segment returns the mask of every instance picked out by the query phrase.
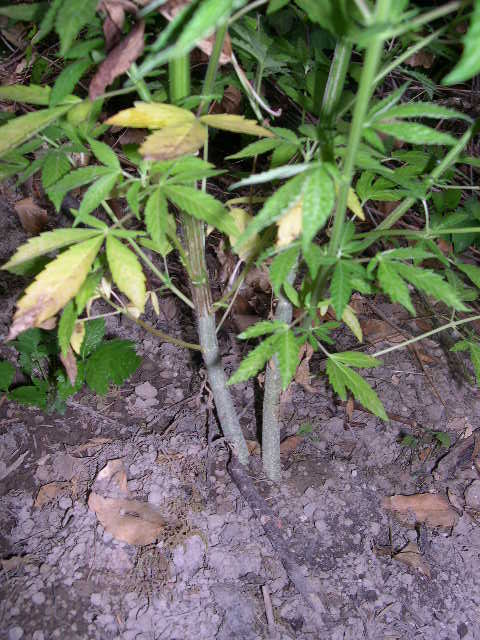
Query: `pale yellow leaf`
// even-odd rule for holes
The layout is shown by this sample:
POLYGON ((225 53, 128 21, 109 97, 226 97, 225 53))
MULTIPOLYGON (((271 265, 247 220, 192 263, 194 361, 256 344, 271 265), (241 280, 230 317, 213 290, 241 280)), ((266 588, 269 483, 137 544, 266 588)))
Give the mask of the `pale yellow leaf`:
POLYGON ((363 336, 362 329, 360 325, 359 321, 354 311, 350 305, 347 305, 342 315, 342 319, 344 323, 348 326, 357 339, 361 342, 363 341, 363 336))
POLYGON ((149 294, 150 300, 153 308, 157 316, 157 318, 160 314, 160 310, 158 297, 155 291, 150 291, 149 294))
POLYGON ((207 139, 207 128, 198 121, 194 120, 170 125, 149 135, 140 147, 139 150, 143 157, 154 160, 167 160, 176 158, 197 152, 205 143, 207 139))
POLYGON ((264 137, 275 137, 275 134, 261 126, 256 121, 245 119, 245 116, 230 114, 213 114, 203 116, 199 119, 204 123, 211 127, 237 133, 241 133, 264 137))
POLYGON ((359 199, 355 191, 350 187, 348 194, 347 207, 360 219, 365 221, 365 216, 359 199))
POLYGON ((172 126, 178 124, 183 124, 195 121, 195 116, 189 111, 173 105, 162 103, 152 103, 136 102, 134 107, 121 111, 107 120, 105 124, 123 127, 158 129, 168 126, 172 126))
POLYGON ((35 280, 26 290, 24 295, 17 304, 17 308, 8 338, 10 340, 27 329, 39 326, 65 306, 69 300, 75 296, 89 272, 91 266, 103 242, 103 236, 84 241, 70 248, 48 264, 35 280))
POLYGON ((80 349, 82 345, 84 339, 85 333, 85 322, 76 322, 74 328, 72 335, 70 339, 70 344, 72 348, 75 353, 80 354, 80 349))
POLYGON ((285 215, 281 217, 277 223, 278 227, 277 240, 276 246, 280 248, 288 245, 296 239, 298 238, 302 230, 302 212, 303 200, 299 199, 295 205, 289 209, 285 215))
MULTIPOLYGON (((241 260, 246 261, 253 255, 256 253, 259 242, 259 237, 257 233, 249 238, 246 242, 239 247, 238 250, 234 249, 241 260)), ((230 215, 232 216, 239 231, 239 235, 243 232, 252 219, 252 216, 243 209, 238 207, 230 208, 230 215)), ((229 240, 232 247, 235 247, 236 240, 239 236, 229 236, 229 240)))
POLYGON ((109 266, 113 280, 118 287, 128 298, 139 311, 143 312, 146 300, 146 294, 145 277, 140 263, 135 254, 117 239, 112 236, 108 236, 106 243, 106 253, 109 266))

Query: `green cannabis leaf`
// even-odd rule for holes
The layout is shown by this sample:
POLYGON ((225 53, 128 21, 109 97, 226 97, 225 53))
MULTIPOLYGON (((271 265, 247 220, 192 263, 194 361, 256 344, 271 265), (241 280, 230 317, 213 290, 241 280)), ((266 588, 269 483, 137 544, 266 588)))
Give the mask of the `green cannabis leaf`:
POLYGON ((141 359, 135 352, 135 346, 133 342, 126 340, 114 339, 100 346, 87 360, 85 374, 86 381, 88 385, 92 390, 101 395, 106 395, 110 382, 120 386, 140 365, 141 359))

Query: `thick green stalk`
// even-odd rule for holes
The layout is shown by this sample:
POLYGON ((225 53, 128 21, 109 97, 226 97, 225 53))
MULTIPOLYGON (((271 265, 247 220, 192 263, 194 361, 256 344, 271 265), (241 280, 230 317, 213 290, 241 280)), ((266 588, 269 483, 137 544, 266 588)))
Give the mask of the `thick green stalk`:
MULTIPOLYGON (((205 243, 204 222, 183 213, 182 222, 191 277, 191 287, 192 297, 197 317, 198 332, 209 381, 222 431, 234 450, 240 462, 246 463, 249 455, 247 446, 227 383, 227 379, 221 360, 216 331, 215 315, 212 306, 212 300, 205 255, 205 243)), ((190 74, 189 57, 185 56, 174 60, 169 65, 171 102, 178 102, 190 94, 190 74)), ((203 90, 205 96, 211 94, 218 65, 218 61, 226 32, 226 26, 217 35, 214 50, 211 55, 203 90)), ((208 110, 208 102, 203 101, 200 108, 202 114, 208 110)))
MULTIPOLYGON (((278 363, 278 359, 275 355, 266 368, 264 398, 262 416, 262 458, 264 472, 271 481, 279 481, 281 476, 280 453, 280 401, 282 389, 282 383, 278 363)), ((336 46, 323 97, 320 117, 329 119, 341 97, 351 56, 352 46, 344 41, 339 41, 336 46)), ((275 314, 275 320, 290 324, 292 320, 292 303, 280 293, 275 314)), ((293 284, 298 269, 295 264, 287 278, 288 283, 293 284)))
MULTIPOLYGON (((282 383, 277 355, 266 366, 263 407, 262 412, 262 455, 263 469, 267 477, 274 482, 279 481, 281 476, 280 451, 280 401, 282 389, 282 383)), ((275 320, 290 324, 292 320, 292 305, 287 298, 280 293, 275 314, 275 320)), ((297 267, 295 266, 287 277, 288 284, 293 284, 296 276, 297 267)))
MULTIPOLYGON (((331 236, 328 249, 329 256, 336 257, 338 253, 345 222, 347 208, 348 196, 354 174, 356 156, 362 136, 362 131, 369 104, 375 85, 374 81, 381 58, 383 47, 383 37, 380 32, 377 36, 373 36, 367 48, 351 125, 344 164, 340 181, 339 193, 331 236)), ((314 285, 312 296, 312 309, 315 309, 317 304, 323 295, 330 268, 325 266, 320 272, 314 285)), ((387 21, 392 0, 377 0, 374 23, 381 24, 387 21)))

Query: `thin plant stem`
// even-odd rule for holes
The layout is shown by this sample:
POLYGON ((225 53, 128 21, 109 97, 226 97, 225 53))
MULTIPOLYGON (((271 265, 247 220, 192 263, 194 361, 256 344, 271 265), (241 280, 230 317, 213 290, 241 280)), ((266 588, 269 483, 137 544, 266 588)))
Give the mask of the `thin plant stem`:
MULTIPOLYGON (((239 417, 234 405, 232 396, 228 388, 226 374, 222 364, 216 331, 216 323, 212 305, 212 300, 205 254, 205 234, 203 221, 182 213, 182 222, 191 277, 191 291, 197 317, 197 324, 199 339, 220 424, 225 437, 232 447, 239 461, 244 465, 248 460, 249 454, 247 445, 241 429, 239 417)), ((188 56, 171 61, 169 70, 171 101, 178 102, 190 94, 190 69, 188 56)), ((203 90, 203 96, 211 95, 220 56, 226 32, 226 26, 219 29, 210 59, 203 90)), ((205 100, 201 105, 200 114, 208 111, 209 102, 205 100)))
MULTIPOLYGON (((280 450, 280 401, 282 390, 282 382, 279 367, 278 357, 274 356, 266 367, 264 396, 262 414, 262 459, 264 472, 271 481, 278 482, 281 477, 280 450)), ((352 50, 352 46, 344 41, 339 41, 336 46, 322 101, 320 116, 326 119, 330 118, 342 94, 352 50)), ((291 324, 293 315, 292 304, 281 292, 278 299, 275 315, 275 320, 291 324)), ((295 264, 287 277, 287 282, 292 285, 296 276, 298 264, 295 264)))
POLYGON ((453 321, 412 338, 406 341, 385 349, 379 351, 373 354, 373 357, 379 357, 405 347, 443 331, 455 328, 464 324, 475 321, 480 320, 480 315, 477 315, 455 321, 453 321))
MULTIPOLYGON (((362 135, 363 125, 367 112, 370 100, 374 90, 374 81, 383 50, 383 37, 381 33, 372 38, 367 48, 364 65, 362 71, 357 98, 354 109, 352 123, 350 129, 346 153, 340 181, 339 192, 330 241, 328 248, 328 254, 333 257, 337 257, 345 222, 347 208, 348 196, 354 174, 356 156, 362 135)), ((312 295, 312 309, 316 309, 317 304, 323 295, 324 290, 331 267, 324 267, 319 273, 314 284, 312 295)), ((388 17, 392 0, 378 0, 373 21, 377 24, 382 24, 388 17)))

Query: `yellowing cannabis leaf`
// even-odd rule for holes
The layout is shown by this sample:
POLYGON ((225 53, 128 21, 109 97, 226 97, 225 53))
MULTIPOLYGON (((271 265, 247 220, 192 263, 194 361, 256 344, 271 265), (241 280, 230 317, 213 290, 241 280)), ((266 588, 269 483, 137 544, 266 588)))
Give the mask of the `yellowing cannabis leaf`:
POLYGON ((134 253, 118 240, 112 236, 108 236, 106 243, 106 253, 109 266, 114 282, 140 312, 143 312, 146 300, 146 294, 145 277, 141 265, 134 253))
POLYGON ((350 305, 347 305, 344 310, 342 317, 343 322, 348 326, 357 339, 361 342, 363 341, 363 334, 361 326, 359 321, 354 311, 350 305))
MULTIPOLYGON (((234 250, 242 261, 246 261, 253 255, 256 253, 259 242, 259 238, 258 234, 254 234, 243 244, 234 250)), ((249 223, 252 219, 252 216, 243 209, 239 207, 230 208, 230 214, 234 220, 240 235, 244 231, 249 223)), ((234 247, 238 236, 229 235, 229 240, 232 247, 234 247)))
POLYGON ((302 228, 302 218, 303 198, 300 198, 277 223, 278 227, 276 246, 280 248, 288 245, 296 239, 301 234, 302 228))
POLYGON ((73 298, 79 290, 88 273, 93 262, 103 242, 103 235, 78 244, 68 249, 47 265, 26 290, 24 295, 17 304, 17 309, 8 337, 9 341, 14 338, 20 333, 32 327, 37 327, 53 316, 73 298))
POLYGON ((347 205, 350 210, 361 220, 365 220, 365 216, 360 202, 356 193, 353 188, 350 188, 348 194, 347 205))
POLYGON ((214 114, 210 115, 201 116, 200 121, 209 126, 215 128, 232 132, 248 134, 257 136, 270 137, 275 137, 275 134, 259 125, 256 121, 245 119, 243 115, 221 114, 214 114))
POLYGON ((75 353, 80 354, 80 350, 84 339, 86 330, 85 329, 85 322, 75 322, 74 329, 70 339, 70 344, 72 348, 75 353))
POLYGON ((180 123, 165 127, 153 133, 146 138, 139 150, 142 155, 147 159, 158 160, 165 160, 174 159, 185 155, 194 153, 200 149, 205 143, 207 139, 207 128, 197 120, 193 120, 180 123))
POLYGON ((107 120, 106 124, 124 127, 140 128, 159 129, 168 126, 195 121, 195 116, 189 111, 173 105, 162 103, 153 103, 135 102, 135 107, 121 111, 107 120))

